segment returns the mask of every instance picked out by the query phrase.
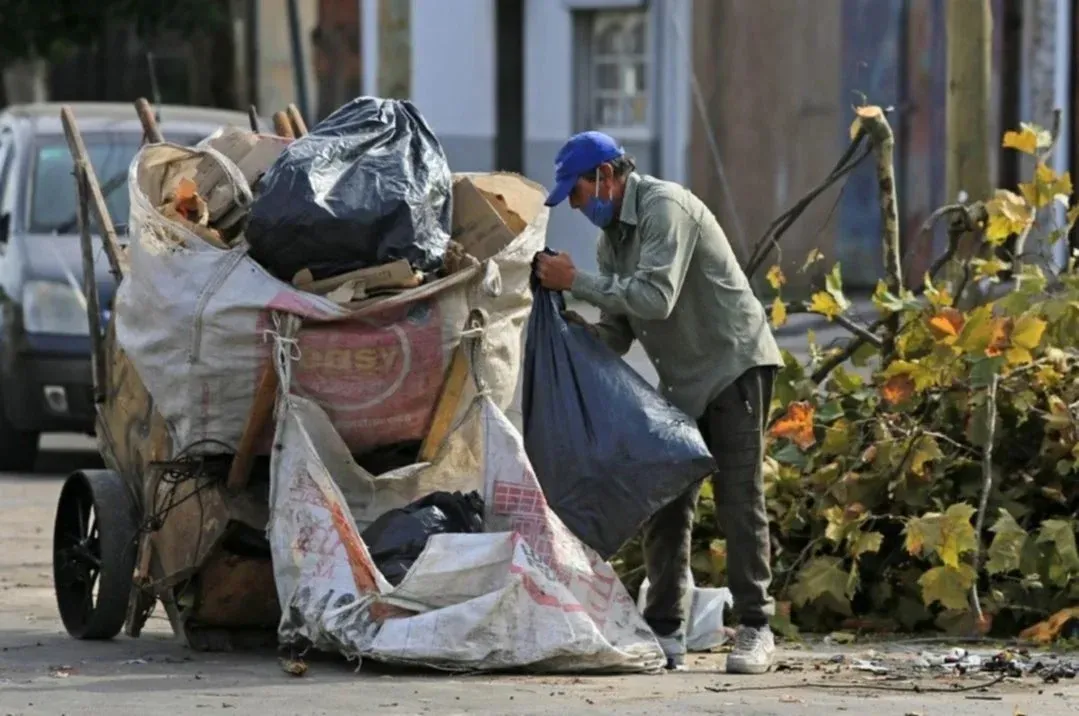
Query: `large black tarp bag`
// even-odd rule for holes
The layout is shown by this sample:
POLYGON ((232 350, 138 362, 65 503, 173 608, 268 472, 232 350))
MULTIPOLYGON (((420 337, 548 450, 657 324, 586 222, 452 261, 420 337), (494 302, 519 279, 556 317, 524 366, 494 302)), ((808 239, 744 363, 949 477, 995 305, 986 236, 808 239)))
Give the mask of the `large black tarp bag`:
POLYGON ((395 586, 400 583, 423 550, 429 537, 436 534, 453 533, 478 533, 484 531, 484 501, 476 490, 467 494, 440 491, 429 494, 404 507, 386 512, 369 525, 361 535, 376 565, 387 580, 395 586))
POLYGON ((415 269, 426 272, 439 269, 451 234, 452 177, 442 146, 416 108, 408 101, 360 97, 339 108, 304 136, 291 142, 260 181, 245 232, 251 256, 278 277, 289 282, 300 269, 309 268, 316 279, 406 258, 415 269))
POLYGON ((561 293, 541 288, 533 275, 532 288, 534 303, 527 332, 522 402, 525 449, 550 507, 576 536, 608 560, 654 513, 712 472, 716 466, 694 421, 667 401, 613 351, 581 326, 563 319, 564 301, 561 293))

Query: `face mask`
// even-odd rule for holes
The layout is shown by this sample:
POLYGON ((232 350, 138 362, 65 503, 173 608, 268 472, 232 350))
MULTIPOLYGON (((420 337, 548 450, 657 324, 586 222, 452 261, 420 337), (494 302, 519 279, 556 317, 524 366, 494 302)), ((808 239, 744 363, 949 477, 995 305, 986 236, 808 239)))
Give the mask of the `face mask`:
POLYGON ((597 167, 596 174, 596 186, 595 195, 589 199, 583 208, 583 212, 594 225, 601 229, 605 229, 613 222, 615 207, 612 199, 600 199, 599 194, 600 171, 597 167))

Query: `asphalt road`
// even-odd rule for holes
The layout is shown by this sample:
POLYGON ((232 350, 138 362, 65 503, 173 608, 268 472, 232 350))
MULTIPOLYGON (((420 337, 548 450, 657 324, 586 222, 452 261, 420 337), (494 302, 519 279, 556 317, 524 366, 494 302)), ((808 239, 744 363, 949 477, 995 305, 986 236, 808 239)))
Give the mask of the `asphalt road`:
POLYGON ((787 649, 782 653, 786 670, 760 677, 728 677, 722 673, 723 655, 693 656, 687 673, 604 677, 453 676, 379 669, 367 664, 357 673, 351 664, 331 658, 311 660, 306 677, 298 678, 284 674, 273 651, 224 654, 194 653, 172 638, 167 622, 155 614, 140 640, 121 637, 109 642, 78 642, 67 636, 56 613, 51 574, 51 529, 56 500, 64 473, 101 464, 86 438, 61 436, 48 441, 37 475, 0 475, 0 714, 100 714, 140 716, 157 713, 189 714, 220 711, 261 716, 376 713, 385 714, 706 714, 783 715, 839 712, 905 715, 1074 714, 1079 708, 1079 687, 1041 684, 1036 679, 993 687, 988 692, 914 693, 912 687, 976 689, 986 679, 904 676, 913 647, 889 649, 897 681, 883 681, 843 666, 869 646, 847 648, 845 657, 826 647, 787 649), (730 687, 750 690, 717 693, 730 687))

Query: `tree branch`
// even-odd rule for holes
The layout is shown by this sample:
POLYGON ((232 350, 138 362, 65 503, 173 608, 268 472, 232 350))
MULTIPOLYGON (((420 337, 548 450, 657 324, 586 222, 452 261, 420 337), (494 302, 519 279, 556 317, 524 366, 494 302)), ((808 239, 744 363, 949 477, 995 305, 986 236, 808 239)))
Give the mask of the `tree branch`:
MULTIPOLYGON (((869 343, 878 348, 882 346, 882 339, 874 333, 872 327, 867 327, 839 313, 830 319, 851 333, 865 343, 869 343)), ((792 314, 802 314, 825 315, 813 310, 804 302, 791 303, 787 311, 792 314)))
MULTIPOLYGON (((894 134, 881 107, 864 107, 857 110, 862 129, 868 134, 876 156, 876 170, 878 185, 882 233, 881 237, 885 270, 885 284, 894 295, 899 295, 903 287, 897 195, 894 166, 894 134)), ((895 313, 886 320, 882 351, 886 358, 892 356, 895 350, 894 341, 899 328, 899 316, 895 313)))
POLYGON ((859 132, 848 147, 827 178, 817 187, 806 194, 793 206, 774 220, 760 240, 747 261, 745 271, 747 278, 751 278, 760 268, 767 259, 772 250, 778 248, 780 238, 801 215, 816 198, 844 176, 854 170, 873 150, 867 146, 860 156, 852 160, 852 158, 866 136, 864 132, 859 132))
MULTIPOLYGON (((995 373, 991 379, 987 393, 986 428, 986 443, 984 448, 982 464, 983 482, 975 528, 977 543, 977 548, 974 552, 973 561, 973 570, 975 575, 979 574, 982 548, 981 537, 983 533, 986 512, 993 481, 993 443, 995 435, 997 412, 997 399, 998 377, 995 373)), ((984 618, 978 593, 977 577, 971 587, 970 599, 977 618, 977 624, 982 625, 984 618)))

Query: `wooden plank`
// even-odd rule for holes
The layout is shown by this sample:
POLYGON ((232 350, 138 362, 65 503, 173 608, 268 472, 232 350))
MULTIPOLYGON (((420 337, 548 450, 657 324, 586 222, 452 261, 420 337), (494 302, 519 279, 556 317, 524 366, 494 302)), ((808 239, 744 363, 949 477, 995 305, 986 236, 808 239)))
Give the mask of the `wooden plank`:
POLYGON ((134 103, 136 111, 144 130, 145 136, 151 143, 163 143, 164 139, 156 120, 152 107, 147 99, 140 97, 134 103))
POLYGON ((420 462, 428 462, 432 460, 450 432, 469 377, 469 363, 463 341, 455 350, 436 406, 430 426, 420 448, 419 457, 420 462))
POLYGON ((100 227, 104 235, 104 249, 110 265, 110 271, 118 284, 123 276, 120 259, 122 250, 95 172, 88 155, 82 136, 70 107, 65 105, 61 110, 61 118, 70 152, 76 165, 85 173, 90 194, 91 204, 100 227))

